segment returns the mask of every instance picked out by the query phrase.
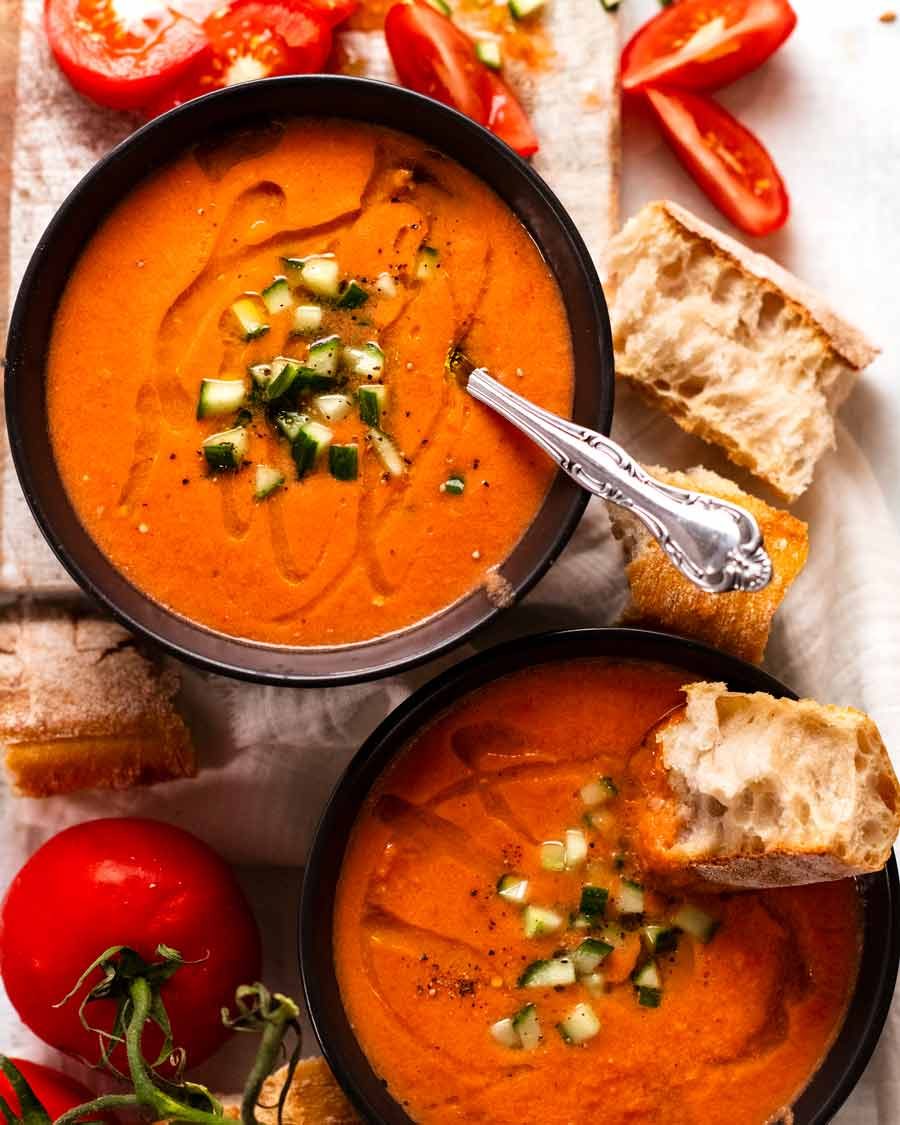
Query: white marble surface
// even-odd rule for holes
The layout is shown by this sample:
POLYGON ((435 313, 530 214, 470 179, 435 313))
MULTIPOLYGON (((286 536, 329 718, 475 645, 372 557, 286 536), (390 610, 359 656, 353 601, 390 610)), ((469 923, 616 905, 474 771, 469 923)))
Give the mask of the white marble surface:
MULTIPOLYGON (((790 39, 760 70, 717 94, 717 98, 760 136, 775 158, 791 191, 792 215, 784 229, 772 236, 750 241, 822 291, 839 311, 860 325, 883 350, 842 411, 842 419, 870 461, 898 526, 900 522, 900 225, 900 22, 882 24, 878 16, 895 6, 890 0, 792 0, 799 21, 790 39)), ((673 198, 726 230, 729 226, 689 178, 640 109, 625 107, 622 214, 626 218, 649 199, 673 198)), ((623 0, 621 10, 623 41, 658 8, 657 0, 623 0)))

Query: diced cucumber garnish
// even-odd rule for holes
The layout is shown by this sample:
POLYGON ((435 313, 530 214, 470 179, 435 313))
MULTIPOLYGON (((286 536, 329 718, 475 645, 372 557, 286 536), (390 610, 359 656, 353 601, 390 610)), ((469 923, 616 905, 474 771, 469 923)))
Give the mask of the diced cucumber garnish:
POLYGON ((394 277, 386 271, 379 274, 375 282, 375 290, 381 296, 388 298, 394 298, 397 294, 397 287, 394 277))
POLYGON ((515 19, 520 20, 528 18, 538 12, 544 5, 547 0, 509 0, 509 8, 511 13, 515 19))
POLYGON ((262 363, 251 365, 248 369, 255 386, 262 389, 266 386, 271 378, 272 371, 271 364, 262 363))
POLYGON ((367 433, 368 439, 386 471, 392 476, 401 476, 405 470, 405 463, 402 456, 393 442, 387 435, 377 429, 369 429, 367 433))
POLYGON ((534 938, 554 933, 560 930, 564 923, 564 917, 552 910, 528 904, 523 912, 522 920, 524 933, 527 938, 534 938))
POLYGON ((309 421, 308 416, 292 411, 281 411, 276 415, 275 421, 278 428, 292 443, 296 440, 301 430, 309 421))
POLYGON ((454 496, 459 496, 463 494, 465 490, 465 478, 460 474, 454 474, 440 485, 440 491, 454 496))
POLYGON ((561 957, 533 962, 523 972, 518 980, 518 987, 551 988, 574 984, 576 979, 574 964, 570 958, 561 957))
POLYGON ((518 1035, 521 1046, 524 1050, 535 1050, 542 1039, 540 1025, 536 1006, 530 1002, 512 1017, 512 1025, 518 1035))
POLYGON ((333 335, 316 341, 310 345, 307 357, 304 365, 307 369, 322 375, 334 377, 337 373, 340 356, 340 340, 338 336, 333 335))
POLYGON ((196 415, 198 419, 217 416, 235 412, 243 406, 246 399, 246 389, 242 380, 203 379, 201 382, 196 415))
POLYGON ((678 928, 689 934, 702 943, 707 943, 714 936, 719 924, 712 916, 695 906, 685 903, 672 915, 672 924, 678 928))
POLYGON ((382 414, 385 408, 387 397, 387 387, 383 384, 366 384, 359 387, 357 392, 360 418, 365 425, 380 430, 382 414))
POLYGON ((254 497, 259 501, 267 498, 285 483, 285 476, 281 471, 270 466, 257 463, 255 474, 255 482, 254 497))
POLYGON ((504 1047, 510 1049, 519 1049, 521 1046, 521 1041, 518 1033, 514 1027, 512 1018, 507 1017, 498 1021, 491 1026, 490 1033, 495 1042, 504 1047))
POLYGON ((620 887, 615 899, 615 904, 619 913, 623 915, 641 914, 644 910, 644 895, 643 888, 638 884, 629 880, 622 880, 620 887))
POLYGON ((266 310, 261 298, 255 294, 248 294, 235 301, 230 307, 239 325, 244 340, 248 341, 259 337, 269 331, 269 325, 266 319, 266 310))
POLYGON ((565 864, 568 869, 574 869, 584 864, 588 855, 588 843, 583 831, 577 828, 567 829, 565 836, 565 864))
POLYGON ((359 347, 349 346, 343 349, 342 358, 344 367, 353 374, 369 381, 376 381, 383 375, 385 360, 384 353, 380 346, 374 341, 370 341, 359 347))
POLYGON ((596 807, 606 802, 617 795, 618 790, 611 778, 604 777, 594 781, 590 782, 581 788, 580 795, 584 803, 589 807, 596 807))
POLYGON ((502 65, 502 57, 500 43, 496 40, 478 40, 475 45, 476 55, 479 60, 485 65, 494 70, 499 70, 502 65))
POLYGON ((339 394, 323 394, 313 399, 313 405, 326 420, 331 423, 341 421, 351 413, 353 408, 353 402, 347 395, 339 394))
POLYGON ((662 991, 662 984, 656 963, 652 960, 647 962, 633 974, 633 982, 637 991, 639 1005, 647 1007, 659 1007, 662 991))
POLYGON ((368 302, 369 294, 354 278, 339 285, 339 295, 336 303, 337 307, 347 309, 355 309, 368 302))
POLYGON ((440 252, 436 248, 429 246, 422 246, 419 251, 416 268, 416 277, 420 280, 426 280, 432 277, 439 266, 440 258, 440 252))
POLYGON ((273 315, 290 308, 294 303, 293 295, 286 276, 278 275, 269 286, 262 290, 261 296, 268 312, 273 315))
POLYGON ((283 258, 285 266, 296 273, 304 287, 317 295, 331 299, 337 298, 339 294, 340 268, 333 254, 324 254, 311 256, 304 258, 283 258))
POLYGON ((587 884, 582 887, 579 908, 579 912, 592 922, 604 917, 608 899, 608 889, 587 884))
POLYGON ((571 1045, 579 1045, 588 1041, 597 1035, 601 1029, 600 1021, 591 1007, 586 1003, 578 1003, 557 1027, 565 1042, 571 1045))
POLYGON ((564 871, 566 864, 566 848, 564 843, 554 840, 542 842, 540 850, 540 863, 542 868, 553 871, 564 871))
POLYGON ((296 335, 311 335, 320 330, 323 319, 323 310, 319 305, 298 305, 294 311, 292 330, 296 335))
POLYGON ((606 990, 606 981, 603 973, 596 971, 582 978, 581 982, 586 989, 593 995, 598 996, 604 994, 606 990))
POLYGON ((214 471, 237 470, 246 456, 248 445, 247 429, 241 426, 226 431, 211 435, 203 441, 202 448, 208 467, 214 471))
POLYGON ((678 947, 678 931, 670 926, 652 924, 643 926, 641 931, 645 944, 650 952, 659 954, 673 951, 678 947))
POLYGON ((607 944, 611 945, 614 949, 619 947, 623 944, 624 936, 621 928, 611 924, 602 927, 599 931, 597 935, 600 940, 607 944))
POLYGON ((270 378, 262 389, 263 398, 267 401, 273 401, 281 397, 289 391, 302 370, 299 361, 287 357, 279 356, 272 360, 270 378))
POLYGON ((518 904, 524 903, 527 898, 529 883, 526 878, 509 873, 500 877, 497 884, 497 893, 508 902, 518 904))
POLYGON ((613 950, 613 946, 598 939, 588 938, 579 945, 573 954, 573 958, 576 974, 580 977, 588 976, 595 971, 600 964, 613 950))
POLYGON ((350 481, 358 478, 358 446, 354 444, 332 444, 329 449, 329 467, 331 474, 335 479, 343 481, 350 481))
POLYGON ((292 444, 292 455, 296 466, 298 478, 302 478, 315 464, 331 444, 332 432, 329 428, 316 422, 307 422, 301 428, 296 438, 292 444))

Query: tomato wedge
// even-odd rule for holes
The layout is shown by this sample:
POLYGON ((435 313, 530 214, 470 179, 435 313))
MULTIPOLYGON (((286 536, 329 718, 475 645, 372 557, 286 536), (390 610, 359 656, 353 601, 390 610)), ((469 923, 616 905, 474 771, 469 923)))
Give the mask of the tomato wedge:
POLYGON ((321 18, 322 22, 331 29, 333 29, 351 17, 359 6, 359 0, 306 0, 311 11, 321 18))
POLYGON ((209 55, 210 48, 201 26, 161 0, 141 0, 129 4, 114 0, 46 0, 44 12, 45 27, 53 57, 73 87, 83 95, 104 106, 117 109, 137 109, 158 96, 164 88, 209 55))
POLYGON ((480 84, 480 94, 487 111, 487 127, 523 157, 529 157, 538 151, 539 145, 536 134, 526 113, 505 82, 495 73, 485 67, 480 84))
POLYGON ((680 0, 662 11, 638 30, 625 47, 621 63, 621 81, 624 90, 633 92, 653 84, 705 91, 716 89, 755 69, 777 49, 793 31, 797 17, 787 0, 680 0))
POLYGON ((385 36, 398 77, 403 85, 453 107, 482 124, 487 124, 487 110, 477 88, 484 68, 476 56, 473 41, 447 17, 425 4, 399 3, 390 8, 385 19, 385 36))
POLYGON ((648 89, 645 94, 659 120, 666 137, 679 159, 721 212, 742 230, 754 235, 768 234, 782 226, 789 215, 789 200, 785 186, 771 156, 756 137, 713 100, 699 94, 683 91, 648 89))
POLYGON ((203 94, 244 81, 280 75, 321 72, 333 45, 330 26, 314 7, 288 0, 233 0, 228 5, 219 8, 203 22, 203 28, 210 45, 210 53, 146 108, 147 116, 152 117, 203 94))

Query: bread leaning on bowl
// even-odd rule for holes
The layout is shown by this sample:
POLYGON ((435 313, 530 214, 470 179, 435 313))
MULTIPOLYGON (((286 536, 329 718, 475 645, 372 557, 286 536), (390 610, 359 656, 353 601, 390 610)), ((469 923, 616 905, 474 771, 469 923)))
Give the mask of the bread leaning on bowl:
POLYGON ((811 483, 816 462, 835 442, 834 414, 849 393, 859 373, 879 352, 861 333, 830 310, 818 295, 771 259, 755 252, 669 201, 647 204, 610 242, 606 253, 608 297, 617 373, 650 402, 670 414, 683 429, 722 447, 732 461, 749 469, 789 502, 799 497, 811 483))
POLYGON ((638 802, 636 846, 643 865, 679 883, 709 883, 735 888, 770 887, 818 882, 878 871, 887 861, 900 826, 900 786, 875 723, 860 711, 801 700, 777 699, 763 693, 729 692, 724 684, 700 682, 685 687, 687 705, 649 735, 644 748, 643 777, 646 799, 638 802))

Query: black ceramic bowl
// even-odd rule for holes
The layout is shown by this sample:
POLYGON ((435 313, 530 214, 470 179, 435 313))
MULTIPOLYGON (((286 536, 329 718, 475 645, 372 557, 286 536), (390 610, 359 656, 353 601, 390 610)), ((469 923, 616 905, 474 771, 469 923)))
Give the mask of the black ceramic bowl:
MULTIPOLYGON (((130 584, 96 546, 82 526, 63 488, 48 435, 44 367, 55 311, 70 272, 90 236, 112 207, 148 174, 193 144, 268 121, 306 115, 326 115, 382 125, 415 135, 457 160, 491 186, 520 219, 542 252, 560 287, 570 325, 575 367, 574 419, 608 433, 612 415, 614 375, 608 316, 600 285, 588 252, 566 211, 539 176, 503 143, 473 121, 436 102, 395 86, 337 75, 275 78, 226 89, 182 106, 138 130, 96 165, 66 199, 36 248, 17 296, 7 344, 6 415, 14 462, 29 505, 49 545, 75 580, 125 624, 181 657, 211 670, 269 682, 313 685, 361 680, 410 666, 455 645, 498 613, 480 588, 438 614, 402 631, 362 643, 332 647, 296 648, 246 641, 215 632, 166 609, 130 584)), ((538 515, 501 569, 518 598, 538 580, 566 544, 586 505, 586 494, 559 473, 538 515)))
MULTIPOLYGON (((410 1125, 411 1120, 389 1094, 362 1053, 343 1008, 332 957, 333 913, 336 887, 348 839, 361 804, 386 766, 417 732, 467 694, 500 677, 539 664, 588 658, 638 659, 669 664, 705 679, 727 682, 733 690, 763 692, 796 699, 793 692, 759 668, 707 646, 664 634, 632 628, 560 630, 520 639, 492 648, 451 668, 418 690, 379 726, 356 755, 332 795, 318 827, 306 869, 300 915, 300 951, 305 995, 313 1027, 325 1056, 345 1092, 366 1119, 379 1125, 410 1125)), ((864 1071, 884 1026, 897 975, 900 944, 897 915, 900 889, 894 856, 884 871, 858 880, 863 914, 863 945, 857 984, 840 1034, 794 1108, 794 1125, 822 1125, 832 1119, 864 1071)))

